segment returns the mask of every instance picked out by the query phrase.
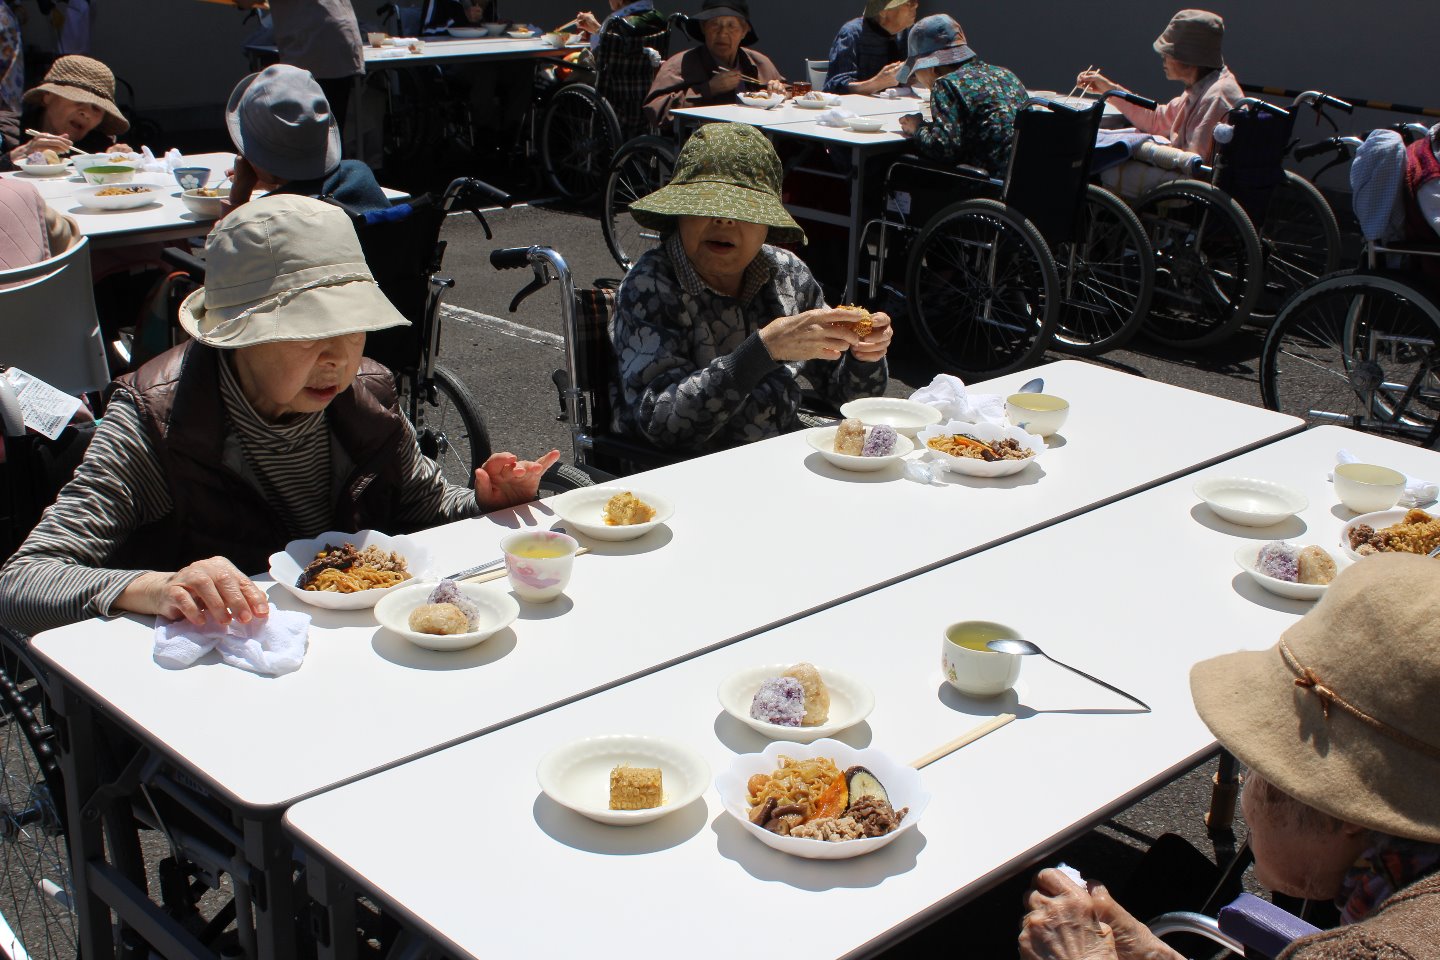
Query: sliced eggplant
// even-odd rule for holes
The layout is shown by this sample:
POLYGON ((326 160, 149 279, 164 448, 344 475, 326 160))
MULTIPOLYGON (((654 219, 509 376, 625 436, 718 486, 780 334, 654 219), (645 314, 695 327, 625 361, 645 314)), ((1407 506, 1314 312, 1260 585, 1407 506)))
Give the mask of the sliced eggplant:
POLYGON ((888 793, 875 775, 865 767, 857 765, 846 770, 844 775, 848 786, 849 803, 853 805, 859 799, 866 796, 889 802, 888 793))

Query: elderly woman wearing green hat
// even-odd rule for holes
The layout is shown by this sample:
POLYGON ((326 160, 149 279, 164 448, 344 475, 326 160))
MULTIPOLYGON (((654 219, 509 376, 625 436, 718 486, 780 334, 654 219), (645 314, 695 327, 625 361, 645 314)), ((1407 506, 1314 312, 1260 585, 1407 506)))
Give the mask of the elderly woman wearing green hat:
POLYGON ((780 203, 781 165, 770 143, 754 128, 740 123, 701 126, 682 149, 671 184, 630 206, 637 222, 662 234, 661 244, 638 259, 621 286, 610 332, 620 374, 614 429, 667 449, 701 453, 777 435, 799 427, 800 375, 832 403, 884 392, 887 381, 886 354, 892 335, 888 316, 874 313, 872 330, 863 338, 854 331, 855 313, 827 308, 819 285, 799 257, 766 243, 803 243, 805 235, 780 203))
POLYGON ((74 478, 0 573, 0 623, 29 633, 90 617, 128 611, 202 623, 252 620, 269 614, 264 594, 245 576, 268 567, 268 556, 293 539, 309 538, 328 530, 406 532, 534 499, 540 476, 560 455, 554 450, 532 463, 498 453, 476 472, 474 489, 450 486, 420 450, 413 430, 398 409, 390 371, 362 357, 367 332, 409 324, 379 292, 348 216, 337 206, 297 195, 253 200, 221 221, 209 236, 207 284, 181 304, 180 322, 192 339, 117 381, 108 409, 74 478))
MULTIPOLYGON (((1215 126, 1244 95, 1234 75, 1225 64, 1222 54, 1224 20, 1219 15, 1203 10, 1185 9, 1177 12, 1152 47, 1162 56, 1165 78, 1183 83, 1185 90, 1180 96, 1152 111, 1120 100, 1111 101, 1139 131, 1165 136, 1173 146, 1198 154, 1208 163, 1214 156, 1213 130, 1215 126)), ((1123 88, 1093 68, 1079 74, 1075 83, 1086 90, 1097 94, 1123 88)))
POLYGON ((896 76, 906 56, 908 32, 916 19, 918 0, 867 0, 863 16, 846 22, 839 30, 832 45, 824 88, 826 92, 837 94, 874 94, 897 85, 896 76))
MULTIPOLYGON (((1277 644, 1266 651, 1233 653, 1196 664, 1190 675, 1196 711, 1221 743, 1249 768, 1242 804, 1258 882, 1277 893, 1313 900, 1333 899, 1340 908, 1341 927, 1296 940, 1280 960, 1415 960, 1440 956, 1440 709, 1440 562, 1416 555, 1380 553, 1342 571, 1313 610, 1284 633, 1277 644)), ((1184 960, 1093 882, 1082 888, 1054 869, 1039 873, 1019 941, 1023 960, 1184 960)))

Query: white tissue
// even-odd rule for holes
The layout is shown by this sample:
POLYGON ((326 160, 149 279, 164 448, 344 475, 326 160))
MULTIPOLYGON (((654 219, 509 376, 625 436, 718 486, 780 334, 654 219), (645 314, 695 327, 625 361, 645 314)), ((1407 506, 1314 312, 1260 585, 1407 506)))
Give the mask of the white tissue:
POLYGON ((1086 882, 1079 871, 1065 863, 1061 862, 1053 868, 1062 873, 1069 879, 1082 889, 1086 887, 1086 882))
MULTIPOLYGON (((1440 496, 1440 485, 1427 480, 1406 476, 1405 487, 1398 504, 1407 508, 1417 507, 1432 503, 1440 496)), ((1357 463, 1359 459, 1346 449, 1340 449, 1336 456, 1336 464, 1357 463)), ((1326 477, 1333 482, 1333 472, 1326 477)))
POLYGON ((831 127, 848 127, 847 119, 858 116, 858 114, 843 107, 837 107, 824 111, 817 119, 818 124, 831 127))
POLYGON ((307 614, 271 608, 270 616, 244 624, 236 619, 226 626, 208 622, 199 628, 184 620, 167 621, 157 617, 154 629, 154 660, 166 669, 179 669, 190 666, 211 650, 217 650, 223 663, 256 673, 279 676, 299 669, 306 654, 311 617, 307 614))
POLYGON ((943 420, 957 420, 969 423, 989 422, 1003 425, 1007 423, 1004 399, 998 395, 984 394, 969 394, 962 380, 952 375, 938 374, 928 386, 921 388, 911 395, 911 400, 933 406, 941 412, 943 420))

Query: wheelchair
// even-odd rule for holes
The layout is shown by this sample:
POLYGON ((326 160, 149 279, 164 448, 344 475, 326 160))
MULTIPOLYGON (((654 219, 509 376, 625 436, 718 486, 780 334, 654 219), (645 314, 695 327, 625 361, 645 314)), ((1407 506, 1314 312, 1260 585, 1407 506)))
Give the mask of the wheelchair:
MULTIPOLYGON (((1259 376, 1262 400, 1267 408, 1298 416, 1313 424, 1336 424, 1435 447, 1440 441, 1440 282, 1426 264, 1440 264, 1440 244, 1396 244, 1372 235, 1367 241, 1360 268, 1324 276, 1288 300, 1267 335, 1262 350, 1259 376)), ((1357 138, 1337 138, 1332 142, 1352 154, 1362 142, 1357 138)))
MULTIPOLYGON (((1029 367, 1051 344, 1081 354, 1099 354, 1126 342, 1143 319, 1150 299, 1153 271, 1150 250, 1138 220, 1114 194, 1089 182, 1095 138, 1103 112, 1104 97, 1080 107, 1067 100, 1032 98, 1017 112, 1009 169, 1002 180, 976 167, 944 167, 911 158, 897 161, 886 176, 887 214, 866 224, 866 236, 877 225, 880 231, 869 270, 872 299, 892 258, 905 255, 904 296, 917 339, 942 367, 967 379, 999 375, 1029 367), (906 205, 896 199, 900 182, 909 190, 925 181, 942 183, 941 196, 962 192, 983 195, 958 201, 925 218, 888 215, 906 205)), ((1106 95, 1152 103, 1132 94, 1114 91, 1106 95)), ((910 207, 929 207, 911 195, 910 207)))
POLYGON ((1337 219, 1325 198, 1308 180, 1282 166, 1291 148, 1295 107, 1309 105, 1322 116, 1325 105, 1350 110, 1350 105, 1315 90, 1297 96, 1290 111, 1248 96, 1237 102, 1227 115, 1228 139, 1218 143, 1215 165, 1205 166, 1197 155, 1174 151, 1170 162, 1185 175, 1152 188, 1134 201, 1134 209, 1145 228, 1155 255, 1156 281, 1150 316, 1143 329, 1150 338, 1169 347, 1206 347, 1226 340, 1250 319, 1269 320, 1294 291, 1337 268, 1341 241, 1337 219))

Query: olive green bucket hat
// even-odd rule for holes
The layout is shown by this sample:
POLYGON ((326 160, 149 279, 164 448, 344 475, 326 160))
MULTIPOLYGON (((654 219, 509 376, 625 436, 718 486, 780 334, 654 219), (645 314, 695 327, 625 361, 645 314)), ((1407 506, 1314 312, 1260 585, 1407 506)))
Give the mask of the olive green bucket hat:
POLYGON ((690 137, 679 155, 670 184, 629 205, 632 216, 643 227, 665 233, 673 229, 679 216, 719 217, 770 226, 769 243, 806 243, 805 233, 785 209, 781 200, 782 166, 771 144, 755 127, 737 123, 714 123, 703 126, 690 137))

